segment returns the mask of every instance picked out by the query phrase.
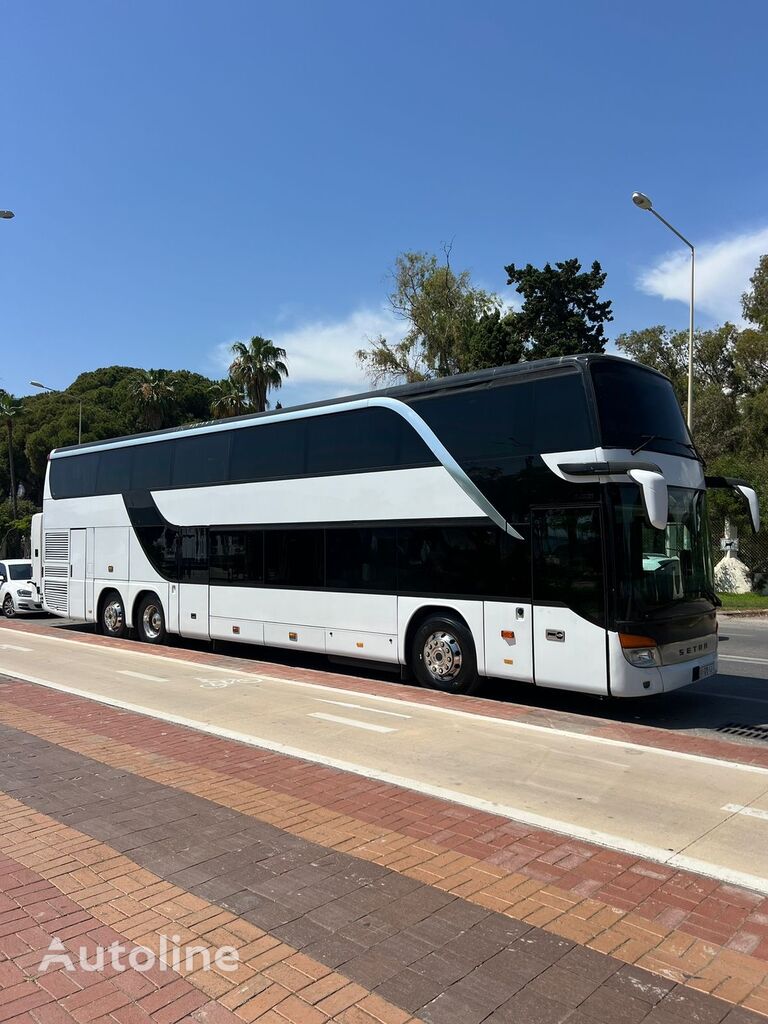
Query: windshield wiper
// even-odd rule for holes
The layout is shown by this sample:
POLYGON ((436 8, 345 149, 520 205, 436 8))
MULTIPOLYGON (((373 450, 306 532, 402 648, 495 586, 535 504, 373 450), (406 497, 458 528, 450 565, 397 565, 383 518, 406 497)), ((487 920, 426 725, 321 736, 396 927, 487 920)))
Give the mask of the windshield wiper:
POLYGON ((689 449, 692 453, 698 457, 698 452, 694 444, 690 442, 685 442, 676 438, 656 434, 650 435, 644 434, 640 436, 645 439, 640 444, 632 450, 631 454, 635 455, 656 440, 663 440, 678 444, 689 449))
POLYGON ((635 455, 640 451, 655 440, 660 439, 659 435, 655 434, 653 435, 641 435, 645 440, 639 445, 631 451, 631 455, 635 455))

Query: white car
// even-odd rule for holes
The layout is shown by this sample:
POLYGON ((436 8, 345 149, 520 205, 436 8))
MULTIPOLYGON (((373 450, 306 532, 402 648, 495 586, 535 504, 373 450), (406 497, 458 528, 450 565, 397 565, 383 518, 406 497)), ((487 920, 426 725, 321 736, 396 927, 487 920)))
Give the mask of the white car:
POLYGON ((42 612, 42 603, 36 587, 31 581, 32 573, 32 566, 30 560, 16 559, 0 560, 0 607, 7 618, 13 617, 20 612, 42 612))

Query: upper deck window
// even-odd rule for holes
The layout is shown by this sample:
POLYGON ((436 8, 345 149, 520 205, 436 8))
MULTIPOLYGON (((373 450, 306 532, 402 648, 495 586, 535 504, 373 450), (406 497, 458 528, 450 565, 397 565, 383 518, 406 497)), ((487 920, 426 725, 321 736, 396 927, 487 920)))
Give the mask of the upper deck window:
POLYGON ((668 379, 627 361, 626 365, 615 362, 597 362, 592 364, 591 369, 596 395, 602 446, 606 448, 636 449, 640 446, 647 450, 693 458, 697 457, 672 385, 668 379))
POLYGON ((412 400, 408 403, 427 423, 458 462, 463 466, 480 461, 499 460, 548 452, 569 451, 593 447, 595 442, 583 379, 581 373, 567 373, 448 392, 412 400))

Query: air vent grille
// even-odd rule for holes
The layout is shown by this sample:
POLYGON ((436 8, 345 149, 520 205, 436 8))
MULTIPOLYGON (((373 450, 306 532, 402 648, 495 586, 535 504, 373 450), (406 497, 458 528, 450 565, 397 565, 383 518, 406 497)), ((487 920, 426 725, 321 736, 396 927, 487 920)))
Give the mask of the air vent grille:
POLYGON ((54 531, 45 533, 45 539, 44 558, 47 563, 48 560, 63 561, 68 561, 69 557, 69 539, 67 531, 54 531))
POLYGON ((68 586, 66 581, 59 582, 46 579, 44 590, 45 602, 46 606, 54 610, 66 613, 68 610, 68 586))

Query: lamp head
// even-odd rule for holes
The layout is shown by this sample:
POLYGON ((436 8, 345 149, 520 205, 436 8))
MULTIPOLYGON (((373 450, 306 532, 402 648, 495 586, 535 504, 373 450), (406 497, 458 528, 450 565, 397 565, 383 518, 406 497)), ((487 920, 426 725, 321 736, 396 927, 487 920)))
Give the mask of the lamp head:
POLYGON ((632 200, 635 205, 641 209, 648 211, 652 211, 652 201, 648 196, 640 192, 635 191, 632 195, 632 200))
POLYGON ((15 216, 13 211, 7 210, 0 210, 0 218, 5 219, 11 219, 15 216))

